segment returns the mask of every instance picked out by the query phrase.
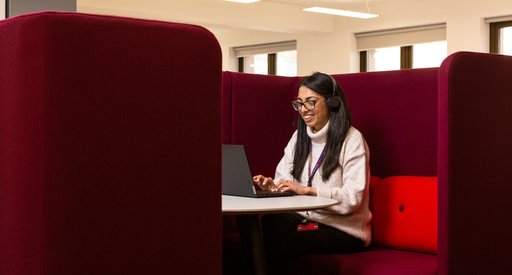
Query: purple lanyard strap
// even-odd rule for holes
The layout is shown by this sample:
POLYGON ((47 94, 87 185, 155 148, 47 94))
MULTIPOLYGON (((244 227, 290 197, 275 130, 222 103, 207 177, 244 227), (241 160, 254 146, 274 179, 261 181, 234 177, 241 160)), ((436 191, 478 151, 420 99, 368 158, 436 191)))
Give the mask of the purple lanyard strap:
POLYGON ((321 165, 325 157, 326 153, 326 147, 324 146, 323 150, 316 163, 313 169, 313 171, 311 171, 311 165, 308 165, 308 171, 309 177, 307 186, 310 187, 312 186, 312 181, 314 176, 321 165))

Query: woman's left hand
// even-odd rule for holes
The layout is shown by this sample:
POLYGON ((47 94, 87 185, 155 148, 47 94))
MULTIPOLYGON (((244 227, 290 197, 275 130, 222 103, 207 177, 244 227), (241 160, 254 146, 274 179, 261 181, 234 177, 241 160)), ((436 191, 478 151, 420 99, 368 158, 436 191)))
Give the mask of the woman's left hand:
POLYGON ((288 180, 281 179, 276 186, 274 191, 281 192, 290 191, 295 193, 299 195, 316 195, 316 188, 315 188, 304 186, 298 183, 288 180))

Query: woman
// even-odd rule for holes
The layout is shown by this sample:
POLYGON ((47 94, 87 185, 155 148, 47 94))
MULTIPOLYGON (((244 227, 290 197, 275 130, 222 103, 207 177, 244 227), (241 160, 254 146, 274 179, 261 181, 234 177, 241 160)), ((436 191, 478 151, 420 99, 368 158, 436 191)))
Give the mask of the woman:
POLYGON ((326 209, 306 212, 265 215, 262 219, 262 224, 266 250, 271 271, 278 273, 278 268, 293 257, 306 254, 331 253, 345 253, 363 250, 371 242, 371 214, 369 208, 369 151, 362 134, 351 125, 351 116, 343 93, 340 86, 331 76, 317 72, 310 76, 303 78, 299 84, 297 97, 292 103, 293 107, 300 115, 297 131, 293 135, 284 151, 284 155, 277 167, 275 179, 259 175, 253 177, 254 182, 263 189, 279 192, 292 191, 298 194, 325 197, 337 200, 338 204, 326 209))

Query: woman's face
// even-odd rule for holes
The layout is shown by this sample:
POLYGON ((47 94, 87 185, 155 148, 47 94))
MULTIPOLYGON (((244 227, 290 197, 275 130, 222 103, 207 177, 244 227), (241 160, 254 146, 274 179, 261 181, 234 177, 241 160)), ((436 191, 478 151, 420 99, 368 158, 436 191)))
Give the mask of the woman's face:
MULTIPOLYGON (((311 103, 315 101, 313 110, 308 110, 305 106, 301 105, 299 112, 306 125, 310 127, 315 131, 321 130, 327 123, 329 119, 329 111, 325 101, 325 98, 318 93, 304 86, 301 86, 298 91, 298 96, 296 100, 298 102, 304 103, 309 102, 311 103)), ((311 106, 311 104, 308 105, 311 106)))

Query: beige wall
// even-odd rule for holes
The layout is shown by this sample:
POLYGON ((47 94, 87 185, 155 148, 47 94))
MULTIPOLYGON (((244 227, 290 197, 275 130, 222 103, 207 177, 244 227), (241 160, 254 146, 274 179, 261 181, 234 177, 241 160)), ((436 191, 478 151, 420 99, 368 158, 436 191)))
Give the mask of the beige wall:
POLYGON ((355 41, 351 33, 344 31, 340 31, 324 34, 315 33, 313 34, 293 34, 269 32, 257 31, 222 31, 218 32, 212 30, 220 42, 223 53, 223 70, 237 71, 237 61, 232 50, 232 47, 291 40, 297 40, 297 58, 298 68, 297 73, 300 75, 308 74, 314 71, 321 71, 331 73, 340 72, 343 63, 350 64, 356 64, 358 69, 358 62, 355 41), (350 58, 350 62, 346 61, 350 58))
MULTIPOLYGON (((359 64, 354 33, 442 23, 446 23, 448 53, 459 51, 467 51, 488 52, 488 27, 484 22, 484 18, 512 15, 512 0, 370 0, 371 12, 379 14, 378 18, 364 20, 303 12, 300 5, 285 5, 278 1, 261 1, 255 4, 244 5, 215 0, 77 0, 78 11, 84 12, 117 15, 189 23, 205 26, 215 34, 221 45, 223 53, 223 70, 237 70, 237 64, 232 51, 232 47, 297 39, 298 59, 298 75, 304 75, 316 70, 332 73, 358 72, 359 64)), ((364 8, 364 1, 343 1, 344 5, 349 5, 349 9, 360 11, 364 8)))
POLYGON ((481 1, 471 0, 440 0, 418 1, 412 6, 407 0, 403 0, 391 5, 374 7, 371 11, 380 14, 379 18, 366 20, 338 18, 336 24, 335 30, 327 33, 293 34, 274 32, 252 31, 253 32, 234 30, 218 32, 212 29, 221 44, 223 52, 223 70, 237 70, 230 48, 237 46, 297 39, 298 61, 298 75, 304 75, 316 70, 332 73, 358 72, 359 64, 354 33, 395 28, 442 23, 447 23, 448 54, 460 51, 488 52, 488 25, 484 23, 484 18, 512 15, 512 3, 508 0, 485 0, 481 1))

